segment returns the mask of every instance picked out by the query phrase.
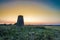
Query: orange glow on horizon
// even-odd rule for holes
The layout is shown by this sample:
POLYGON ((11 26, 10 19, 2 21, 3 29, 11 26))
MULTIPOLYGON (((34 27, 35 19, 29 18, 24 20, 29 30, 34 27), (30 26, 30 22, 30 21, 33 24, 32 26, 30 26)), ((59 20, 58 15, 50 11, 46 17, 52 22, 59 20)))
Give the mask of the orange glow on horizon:
POLYGON ((42 3, 35 2, 25 1, 15 1, 13 2, 3 3, 3 5, 1 5, 1 7, 0 12, 1 10, 0 15, 0 24, 6 24, 4 23, 9 24, 13 24, 17 22, 17 19, 18 15, 23 15, 25 24, 53 24, 60 23, 60 17, 59 19, 60 15, 60 12, 56 10, 50 8, 46 5, 45 5, 42 3))
MULTIPOLYGON (((24 22, 25 25, 39 25, 50 24, 57 24, 59 22, 55 23, 57 22, 52 23, 54 22, 24 22)), ((0 21, 0 24, 15 24, 17 22, 9 21, 2 21, 4 22, 0 21)))

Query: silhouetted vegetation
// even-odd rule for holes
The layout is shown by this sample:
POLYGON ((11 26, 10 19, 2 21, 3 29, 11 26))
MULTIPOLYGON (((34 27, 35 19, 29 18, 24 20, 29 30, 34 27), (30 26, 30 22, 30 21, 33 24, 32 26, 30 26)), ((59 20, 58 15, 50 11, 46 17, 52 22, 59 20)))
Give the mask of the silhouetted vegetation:
MULTIPOLYGON (((42 26, 38 27, 36 26, 36 27, 33 27, 33 26, 16 27, 15 25, 12 25, 12 26, 0 26, 0 40, 56 40, 56 38, 60 38, 59 34, 60 35, 60 30, 56 30, 56 29, 49 29, 42 26)), ((57 40, 58 40, 58 39, 57 40)))

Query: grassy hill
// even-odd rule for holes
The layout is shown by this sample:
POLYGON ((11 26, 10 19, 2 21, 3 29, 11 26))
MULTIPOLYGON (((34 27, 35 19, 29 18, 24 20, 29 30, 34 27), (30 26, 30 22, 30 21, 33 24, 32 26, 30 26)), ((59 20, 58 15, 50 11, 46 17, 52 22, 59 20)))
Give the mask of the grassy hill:
POLYGON ((18 27, 14 25, 10 25, 12 26, 0 26, 0 40, 60 40, 60 28, 59 30, 60 26, 24 26, 18 27))

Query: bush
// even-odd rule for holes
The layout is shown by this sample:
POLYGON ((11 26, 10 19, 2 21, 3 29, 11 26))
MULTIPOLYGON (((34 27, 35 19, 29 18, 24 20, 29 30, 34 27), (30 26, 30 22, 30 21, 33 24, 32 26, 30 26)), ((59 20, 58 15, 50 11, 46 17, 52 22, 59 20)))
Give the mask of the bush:
POLYGON ((3 40, 54 40, 55 36, 54 34, 56 34, 50 29, 48 29, 44 27, 22 27, 10 26, 0 26, 0 39, 3 40), (42 30, 41 31, 41 29, 42 29, 42 30))

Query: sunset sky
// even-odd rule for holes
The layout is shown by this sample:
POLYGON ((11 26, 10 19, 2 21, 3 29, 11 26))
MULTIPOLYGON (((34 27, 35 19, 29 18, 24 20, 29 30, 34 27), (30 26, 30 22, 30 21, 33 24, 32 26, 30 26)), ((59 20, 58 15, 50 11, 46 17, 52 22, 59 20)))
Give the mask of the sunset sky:
POLYGON ((12 22, 12 24, 17 22, 17 19, 18 15, 23 15, 24 16, 24 20, 25 24, 60 24, 60 1, 58 0, 0 0, 0 24, 4 23, 2 24, 6 23, 7 24, 11 24, 12 22))

